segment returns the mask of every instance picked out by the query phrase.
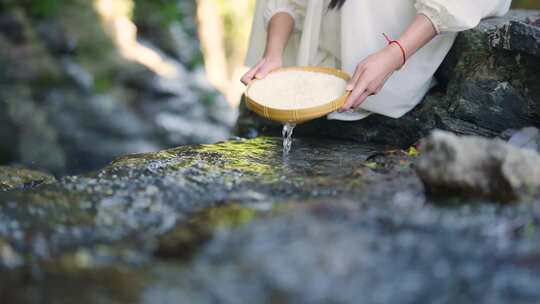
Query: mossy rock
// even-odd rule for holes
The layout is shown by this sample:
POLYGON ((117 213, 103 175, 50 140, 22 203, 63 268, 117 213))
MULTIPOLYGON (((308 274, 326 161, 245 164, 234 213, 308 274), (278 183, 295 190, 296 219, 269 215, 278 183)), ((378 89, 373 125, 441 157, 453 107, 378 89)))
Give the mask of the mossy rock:
POLYGON ((31 188, 43 184, 48 184, 53 183, 57 180, 53 176, 46 173, 37 171, 14 167, 0 166, 0 191, 4 191, 23 188, 31 188))
POLYGON ((411 280, 415 282, 416 292, 407 294, 410 303, 447 298, 458 301, 455 295, 466 295, 465 303, 476 303, 472 299, 482 299, 505 288, 493 283, 502 275, 510 281, 531 283, 512 287, 511 297, 540 300, 537 288, 540 279, 530 276, 530 269, 540 269, 537 257, 540 237, 536 228, 538 200, 534 198, 511 205, 497 205, 495 201, 477 201, 448 208, 434 204, 425 197, 422 184, 413 170, 418 150, 389 150, 384 147, 343 141, 295 139, 291 153, 283 157, 281 139, 260 137, 252 140, 239 139, 215 144, 186 146, 157 152, 121 156, 104 168, 90 174, 65 177, 54 183, 30 189, 0 192, 0 301, 8 303, 111 303, 119 304, 177 302, 180 298, 195 303, 236 303, 238 294, 249 293, 249 299, 239 303, 264 303, 266 299, 280 299, 280 303, 313 303, 313 294, 317 295, 315 303, 327 303, 340 297, 342 303, 356 303, 360 296, 369 300, 373 289, 387 290, 389 281, 399 289, 386 292, 393 299, 401 299, 411 280), (507 233, 493 235, 493 223, 513 230, 507 233), (433 268, 442 258, 451 266, 434 273, 433 268), (471 267, 481 270, 471 276, 471 267), (320 282, 332 288, 320 289, 320 282))

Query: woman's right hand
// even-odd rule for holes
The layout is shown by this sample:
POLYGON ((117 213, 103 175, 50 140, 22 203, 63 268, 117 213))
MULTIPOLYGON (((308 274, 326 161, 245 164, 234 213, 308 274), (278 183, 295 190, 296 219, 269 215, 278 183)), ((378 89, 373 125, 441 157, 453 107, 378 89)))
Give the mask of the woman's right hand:
POLYGON ((241 79, 242 83, 247 86, 254 79, 261 79, 265 77, 272 71, 278 68, 282 67, 282 58, 273 58, 267 57, 262 59, 245 74, 241 79))

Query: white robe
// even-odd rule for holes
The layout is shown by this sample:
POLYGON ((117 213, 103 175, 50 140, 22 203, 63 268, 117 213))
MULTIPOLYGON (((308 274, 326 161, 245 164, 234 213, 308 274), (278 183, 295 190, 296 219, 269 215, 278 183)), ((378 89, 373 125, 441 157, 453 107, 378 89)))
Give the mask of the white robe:
POLYGON ((452 46, 457 32, 473 28, 485 17, 504 15, 510 8, 512 0, 348 0, 340 11, 327 11, 329 0, 258 0, 256 8, 246 65, 251 66, 260 60, 264 52, 266 37, 266 26, 271 17, 278 12, 286 12, 295 19, 295 30, 284 53, 284 62, 286 66, 324 65, 342 69, 352 75, 358 63, 371 54, 383 49, 387 43, 381 33, 397 39, 411 23, 417 14, 423 14, 431 20, 439 34, 407 61, 406 65, 390 77, 383 88, 377 95, 369 97, 358 109, 343 113, 330 113, 328 119, 349 120, 358 120, 375 113, 394 118, 399 118, 414 108, 422 99, 435 82, 433 76, 452 46))

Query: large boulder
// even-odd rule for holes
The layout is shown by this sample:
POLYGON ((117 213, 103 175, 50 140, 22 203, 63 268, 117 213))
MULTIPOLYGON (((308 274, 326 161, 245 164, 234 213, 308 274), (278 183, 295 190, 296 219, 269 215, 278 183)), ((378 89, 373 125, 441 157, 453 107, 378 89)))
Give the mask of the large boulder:
MULTIPOLYGON (((2 1, 0 13, 0 144, 0 164, 16 163, 58 174, 75 173, 99 168, 120 154, 153 151, 174 146, 193 143, 208 143, 227 139, 234 120, 234 113, 222 95, 213 88, 205 78, 196 35, 184 35, 186 39, 170 42, 179 49, 192 49, 177 56, 168 55, 146 40, 140 44, 157 54, 169 68, 166 74, 127 57, 115 43, 114 37, 93 1, 2 1)), ((169 11, 186 10, 178 13, 181 17, 194 15, 192 1, 183 1, 180 7, 168 5, 169 11)), ((187 17, 174 24, 177 33, 193 21, 187 17)), ((160 29, 168 33, 173 25, 164 24, 160 29)), ((156 24, 151 18, 146 24, 156 24)))
MULTIPOLYGON (((366 142, 375 142, 401 146, 410 145, 436 128, 452 131, 456 133, 489 136, 493 137, 510 128, 520 128, 528 126, 540 126, 540 82, 538 78, 540 71, 540 58, 537 47, 540 43, 540 12, 515 10, 503 17, 493 18, 482 21, 477 28, 460 33, 453 48, 440 68, 437 74, 440 85, 427 95, 421 104, 400 119, 390 119, 376 114, 357 122, 344 122, 321 119, 304 124, 296 129, 297 136, 311 136, 337 138, 366 142)), ((240 118, 237 124, 237 133, 243 136, 252 136, 256 134, 279 134, 280 125, 265 121, 249 111, 242 105, 240 118)))
POLYGON ((422 141, 421 148, 422 154, 417 163, 417 171, 425 186, 426 190, 430 195, 442 197, 487 197, 502 201, 508 201, 515 200, 522 196, 540 195, 540 154, 530 149, 521 149, 499 140, 490 140, 476 136, 460 137, 450 133, 441 131, 436 131, 422 141))
POLYGON ((260 137, 252 140, 238 140, 209 145, 185 146, 160 152, 122 156, 101 170, 89 175, 66 177, 55 183, 30 189, 0 192, 0 303, 20 304, 55 303, 107 304, 160 303, 531 303, 540 302, 540 261, 538 254, 540 246, 538 198, 514 205, 474 202, 474 206, 439 207, 424 196, 423 185, 414 172, 415 153, 382 150, 375 146, 341 141, 297 139, 288 157, 283 158, 281 139, 260 137))

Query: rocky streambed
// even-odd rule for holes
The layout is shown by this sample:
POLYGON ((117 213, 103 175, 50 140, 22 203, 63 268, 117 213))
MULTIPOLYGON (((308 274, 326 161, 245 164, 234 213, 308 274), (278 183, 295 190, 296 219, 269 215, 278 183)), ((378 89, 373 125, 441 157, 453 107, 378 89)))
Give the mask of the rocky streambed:
POLYGON ((540 197, 522 196, 510 203, 487 199, 458 199, 434 200, 424 195, 424 187, 415 171, 416 149, 396 150, 386 147, 340 141, 297 139, 288 158, 282 159, 280 138, 259 137, 251 140, 236 140, 210 145, 186 146, 161 152, 123 156, 101 170, 87 175, 67 177, 29 189, 17 189, 0 192, 0 303, 481 303, 538 303, 540 299, 540 231, 540 197))

